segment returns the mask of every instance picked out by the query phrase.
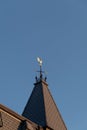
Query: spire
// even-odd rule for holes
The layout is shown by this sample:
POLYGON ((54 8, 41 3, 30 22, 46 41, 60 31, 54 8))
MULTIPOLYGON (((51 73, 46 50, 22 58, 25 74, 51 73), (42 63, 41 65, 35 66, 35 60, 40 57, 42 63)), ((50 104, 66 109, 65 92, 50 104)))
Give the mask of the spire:
POLYGON ((67 129, 64 122, 58 109, 54 101, 49 89, 48 90, 48 85, 45 81, 44 79, 43 81, 42 71, 43 73, 41 66, 42 68, 42 63, 41 59, 40 62, 39 62, 39 58, 38 61, 39 63, 41 63, 40 69, 39 74, 40 72, 40 77, 39 77, 34 85, 34 87, 30 97, 26 105, 22 115, 32 121, 40 126, 42 126, 44 128, 48 128, 54 130, 67 130, 67 129))

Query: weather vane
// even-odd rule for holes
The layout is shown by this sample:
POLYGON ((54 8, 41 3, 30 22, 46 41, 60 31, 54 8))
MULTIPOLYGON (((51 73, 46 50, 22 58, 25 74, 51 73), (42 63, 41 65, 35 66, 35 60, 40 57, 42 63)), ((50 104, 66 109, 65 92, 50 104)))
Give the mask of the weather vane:
POLYGON ((43 63, 41 58, 37 57, 37 63, 38 61, 40 68, 40 72, 39 70, 40 74, 40 78, 42 78, 42 63, 43 63))
POLYGON ((37 60, 41 68, 43 62, 41 58, 37 57, 37 60))
MULTIPOLYGON (((40 78, 42 81, 43 75, 41 74, 46 72, 42 71, 42 64, 43 62, 41 58, 39 57, 37 57, 37 62, 38 62, 40 67, 40 71, 36 71, 40 73, 40 78)), ((37 82, 37 78, 36 76, 36 80, 37 82)), ((45 76, 45 80, 46 82, 46 78, 45 76)))

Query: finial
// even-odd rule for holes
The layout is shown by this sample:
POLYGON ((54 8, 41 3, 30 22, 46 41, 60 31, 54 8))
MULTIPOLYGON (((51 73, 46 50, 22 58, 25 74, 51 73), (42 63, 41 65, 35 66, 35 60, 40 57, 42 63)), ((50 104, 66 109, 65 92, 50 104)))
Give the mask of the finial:
MULTIPOLYGON (((38 81, 43 79, 43 73, 44 73, 46 72, 42 71, 42 64, 43 62, 41 58, 37 57, 37 62, 38 62, 40 67, 40 71, 36 71, 40 73, 40 77, 38 79, 36 75, 36 82, 38 82, 38 81)), ((46 77, 45 76, 44 81, 46 81, 46 77)))

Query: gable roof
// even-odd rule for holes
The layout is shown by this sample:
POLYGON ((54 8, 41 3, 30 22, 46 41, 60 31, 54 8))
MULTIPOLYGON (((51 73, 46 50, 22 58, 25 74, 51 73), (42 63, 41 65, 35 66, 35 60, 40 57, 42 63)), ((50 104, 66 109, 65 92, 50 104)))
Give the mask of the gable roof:
POLYGON ((35 85, 31 95, 26 105, 22 115, 32 121, 36 123, 41 126, 45 127, 47 126, 55 130, 67 130, 67 129, 64 122, 56 105, 50 92, 48 88, 48 86, 46 82, 42 80, 38 81, 40 82, 35 83, 35 85))

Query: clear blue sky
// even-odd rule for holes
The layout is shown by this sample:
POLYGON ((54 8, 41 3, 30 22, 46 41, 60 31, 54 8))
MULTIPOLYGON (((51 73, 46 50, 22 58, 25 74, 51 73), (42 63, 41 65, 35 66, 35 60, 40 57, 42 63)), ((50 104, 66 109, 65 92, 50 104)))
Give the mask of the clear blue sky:
POLYGON ((10 108, 20 114, 21 114, 29 97, 34 86, 33 84, 35 81, 36 72, 39 68, 36 58, 38 56, 42 57, 43 61, 43 70, 46 70, 48 73, 48 80, 49 88, 58 107, 67 126, 68 130, 87 130, 87 1, 85 0, 42 0, 0 0, 0 103, 10 108))

